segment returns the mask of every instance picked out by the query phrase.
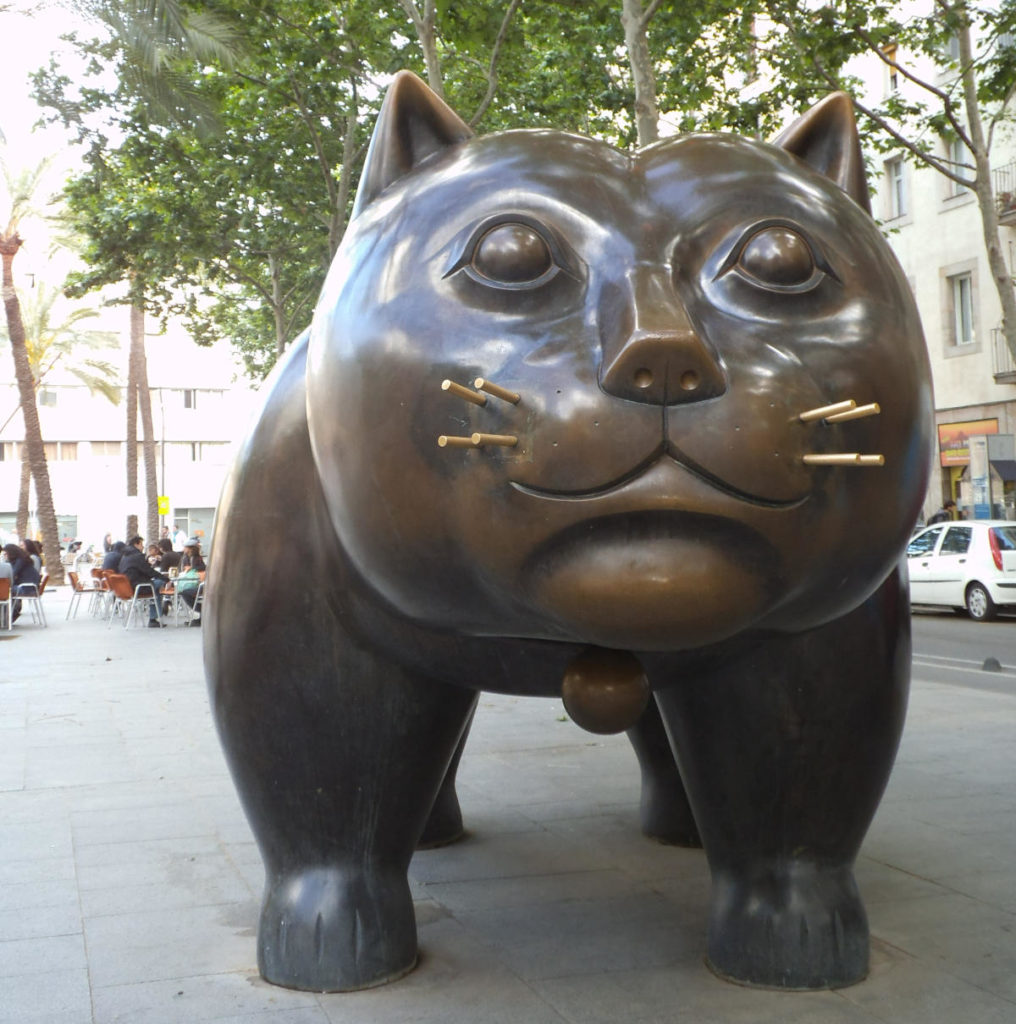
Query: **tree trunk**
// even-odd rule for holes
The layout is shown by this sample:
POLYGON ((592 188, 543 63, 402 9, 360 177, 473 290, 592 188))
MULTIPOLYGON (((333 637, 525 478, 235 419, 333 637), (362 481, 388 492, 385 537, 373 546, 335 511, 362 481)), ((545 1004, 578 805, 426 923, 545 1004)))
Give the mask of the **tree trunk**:
POLYGON ((137 302, 131 308, 131 343, 133 349, 135 337, 139 338, 136 369, 137 375, 137 394, 142 424, 142 443, 147 502, 146 542, 154 543, 159 537, 158 488, 156 465, 156 455, 150 391, 148 381, 144 334, 144 306, 137 302))
POLYGON ((647 14, 640 0, 623 0, 621 17, 635 94, 635 118, 639 148, 657 141, 659 137, 655 74, 648 44, 647 24, 652 13, 647 14))
POLYGON ((436 42, 436 0, 424 0, 422 13, 416 3, 411 0, 401 0, 402 6, 412 21, 423 53, 429 87, 440 97, 444 97, 443 84, 436 42))
MULTIPOLYGON (((130 325, 130 342, 128 362, 128 375, 126 395, 126 494, 129 499, 137 496, 138 461, 137 426, 138 384, 139 371, 138 360, 138 345, 143 349, 143 319, 140 325, 141 333, 136 330, 134 309, 132 305, 130 325)), ((138 518, 132 509, 128 514, 126 521, 124 540, 128 541, 133 536, 138 535, 138 518)))
POLYGON ((32 476, 35 481, 37 507, 43 538, 43 556, 52 584, 63 584, 63 568, 60 558, 59 535, 36 401, 35 384, 26 347, 26 336, 19 303, 13 281, 13 260, 22 243, 17 233, 0 238, 0 258, 2 262, 2 293, 25 430, 25 444, 32 476))
POLYGON ((271 282, 271 306, 274 320, 276 337, 276 357, 280 359, 285 349, 287 341, 286 320, 284 308, 285 300, 283 295, 281 277, 281 268, 278 258, 270 250, 267 255, 267 259, 271 282))
POLYGON ((19 492, 19 498, 16 516, 16 534, 19 539, 24 539, 27 535, 30 498, 31 470, 26 447, 21 445, 21 468, 19 492))
POLYGON ((959 55, 968 133, 972 144, 972 154, 975 166, 974 189, 980 210, 982 231, 989 267, 1001 305, 1003 321, 1002 328, 1008 349, 1016 361, 1016 290, 1007 266, 1000 237, 996 200, 992 184, 990 158, 984 134, 977 94, 977 82, 972 63, 972 51, 969 21, 958 30, 959 55))

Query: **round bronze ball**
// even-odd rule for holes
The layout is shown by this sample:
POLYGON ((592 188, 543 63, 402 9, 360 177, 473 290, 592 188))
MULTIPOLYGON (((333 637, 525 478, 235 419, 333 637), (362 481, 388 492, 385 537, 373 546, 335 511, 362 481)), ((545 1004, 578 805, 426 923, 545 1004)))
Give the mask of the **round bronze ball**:
POLYGON ((566 712, 576 724, 588 731, 599 734, 615 734, 629 729, 639 720, 646 708, 650 695, 648 680, 638 659, 631 652, 591 648, 578 655, 565 670, 562 686, 562 696, 566 712))

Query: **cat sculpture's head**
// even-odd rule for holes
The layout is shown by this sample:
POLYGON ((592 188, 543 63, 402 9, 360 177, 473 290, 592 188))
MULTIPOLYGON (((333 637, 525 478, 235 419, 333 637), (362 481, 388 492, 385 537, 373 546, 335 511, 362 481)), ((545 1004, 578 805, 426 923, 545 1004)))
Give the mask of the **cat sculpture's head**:
POLYGON ((931 395, 924 342, 909 285, 871 218, 853 115, 847 96, 830 96, 769 144, 721 134, 681 135, 629 155, 587 138, 544 129, 477 136, 417 78, 403 72, 388 91, 369 152, 350 228, 334 261, 313 321, 308 360, 308 412, 313 450, 336 533, 348 557, 383 601, 417 622, 458 633, 557 639, 628 649, 690 649, 754 628, 800 631, 857 607, 893 570, 925 494, 930 453, 931 395))

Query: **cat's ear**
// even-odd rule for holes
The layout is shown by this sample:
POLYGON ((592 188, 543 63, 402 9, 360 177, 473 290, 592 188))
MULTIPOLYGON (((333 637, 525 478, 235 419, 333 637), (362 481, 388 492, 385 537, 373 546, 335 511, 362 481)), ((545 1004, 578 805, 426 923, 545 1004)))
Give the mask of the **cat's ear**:
POLYGON ((395 76, 385 96, 368 150, 353 210, 354 217, 386 188, 428 156, 471 137, 473 133, 469 126, 419 78, 411 72, 401 71, 395 76))
POLYGON ((792 153, 832 180, 870 215, 871 210, 862 154, 852 102, 845 92, 835 92, 826 97, 789 126, 774 140, 774 144, 792 153))

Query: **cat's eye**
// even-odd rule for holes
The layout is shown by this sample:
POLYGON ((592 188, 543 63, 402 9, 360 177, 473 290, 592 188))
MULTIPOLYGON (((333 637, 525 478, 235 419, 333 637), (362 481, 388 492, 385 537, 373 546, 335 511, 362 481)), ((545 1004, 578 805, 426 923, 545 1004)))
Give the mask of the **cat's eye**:
POLYGON ((571 279, 578 280, 579 276, 567 254, 568 250, 552 230, 527 213, 503 213, 484 221, 474 229, 445 276, 450 277, 460 271, 477 283, 497 289, 524 290, 537 288, 552 281, 562 272, 571 279))
POLYGON ((817 268, 816 261, 808 242, 799 234, 786 226, 773 225, 758 231, 749 237, 741 250, 737 265, 748 276, 764 286, 782 289, 796 289, 812 284, 817 268))
POLYGON ((800 228, 787 222, 775 220, 756 224, 744 231, 732 246, 717 273, 717 278, 732 272, 740 279, 763 291, 781 293, 805 293, 817 288, 825 279, 840 280, 818 247, 800 228))
POLYGON ((478 241, 473 251, 471 265, 476 272, 490 281, 511 286, 537 282, 548 274, 555 265, 549 246, 541 234, 532 227, 521 223, 503 223, 490 228, 478 241))

